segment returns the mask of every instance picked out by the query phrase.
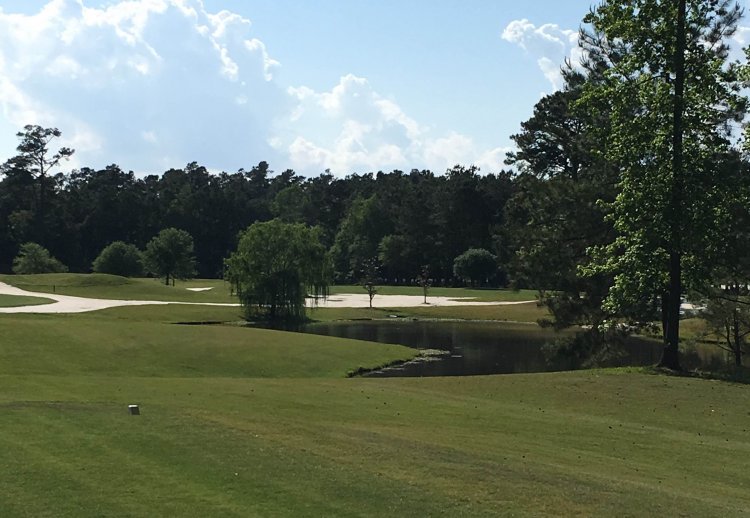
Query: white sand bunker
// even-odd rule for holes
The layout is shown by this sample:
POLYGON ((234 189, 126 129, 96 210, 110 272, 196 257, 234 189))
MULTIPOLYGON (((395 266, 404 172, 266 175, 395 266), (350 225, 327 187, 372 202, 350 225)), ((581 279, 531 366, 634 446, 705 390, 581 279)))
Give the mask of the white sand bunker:
POLYGON ((212 287, 196 287, 192 288, 185 288, 186 290, 196 292, 201 292, 211 290, 214 288, 212 287))
MULTIPOLYGON (((426 305, 423 296, 419 295, 376 295, 373 299, 373 308, 418 307, 467 306, 493 306, 524 304, 536 301, 478 301, 472 298, 456 298, 432 296, 428 296, 426 305)), ((325 308, 369 308, 369 295, 363 294, 340 294, 332 295, 326 299, 318 299, 316 307, 325 308)), ((308 298, 306 304, 309 308, 315 306, 315 299, 308 298)))
MULTIPOLYGON (((39 292, 31 292, 0 282, 0 294, 30 296, 41 297, 54 300, 54 303, 43 305, 0 308, 0 313, 81 313, 114 307, 148 305, 185 304, 194 304, 187 302, 178 302, 135 300, 96 299, 39 292)), ((239 304, 209 303, 200 303, 201 305, 216 306, 239 306, 239 304)))
MULTIPOLYGON (((54 300, 53 304, 0 308, 0 313, 80 313, 121 306, 158 305, 174 304, 236 307, 240 304, 232 303, 181 302, 137 300, 95 299, 89 298, 28 291, 0 282, 0 294, 30 296, 41 297, 54 300)), ((435 297, 428 297, 426 306, 423 296, 393 295, 376 295, 373 301, 373 307, 387 308, 427 306, 493 306, 523 304, 535 301, 505 302, 486 302, 463 298, 435 297)), ((369 295, 364 294, 341 294, 333 295, 326 300, 307 298, 306 303, 307 307, 335 308, 369 308, 369 295)))

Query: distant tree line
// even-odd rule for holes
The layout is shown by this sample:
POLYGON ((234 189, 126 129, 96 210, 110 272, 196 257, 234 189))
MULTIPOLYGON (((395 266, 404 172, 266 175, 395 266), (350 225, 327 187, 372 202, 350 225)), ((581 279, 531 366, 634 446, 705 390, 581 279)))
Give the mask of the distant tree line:
MULTIPOLYGON (((19 153, 0 166, 0 272, 9 273, 22 244, 35 243, 44 247, 72 272, 91 272, 96 258, 111 243, 122 242, 115 248, 122 254, 123 243, 144 251, 149 241, 167 227, 185 231, 193 238, 196 276, 211 278, 223 277, 224 261, 237 247, 240 233, 254 223, 278 219, 286 223, 300 223, 317 228, 322 245, 332 254, 335 282, 360 282, 367 261, 377 260, 380 283, 409 283, 416 279, 424 265, 428 265, 436 284, 462 285, 465 278, 454 275, 454 259, 471 248, 482 248, 502 258, 500 231, 504 221, 504 207, 515 191, 515 182, 510 171, 481 176, 476 168, 456 166, 442 176, 426 171, 353 174, 340 179, 327 172, 307 179, 288 169, 276 175, 266 162, 235 173, 212 173, 196 163, 158 175, 137 176, 113 164, 99 170, 84 167, 68 173, 46 171, 42 178, 19 153)), ((501 263, 485 277, 494 285, 505 283, 506 274, 501 263)), ((30 126, 18 136, 23 141, 30 134, 48 131, 53 138, 59 131, 30 126)), ((48 140, 41 151, 54 156, 53 141, 48 140)))

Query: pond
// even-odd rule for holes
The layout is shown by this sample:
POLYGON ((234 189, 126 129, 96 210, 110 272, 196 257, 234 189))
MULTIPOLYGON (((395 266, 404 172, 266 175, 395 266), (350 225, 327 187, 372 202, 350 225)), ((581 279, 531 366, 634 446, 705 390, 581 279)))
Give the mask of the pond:
MULTIPOLYGON (((443 355, 430 358, 430 361, 414 361, 395 367, 369 373, 368 376, 452 376, 539 372, 561 370, 569 366, 550 364, 545 358, 543 346, 561 336, 552 330, 541 328, 535 324, 453 321, 348 321, 306 324, 299 331, 316 334, 403 345, 420 349, 444 350, 443 355)), ((623 355, 609 362, 606 366, 638 366, 655 364, 659 360, 662 348, 659 341, 636 337, 630 337, 624 347, 623 355)))

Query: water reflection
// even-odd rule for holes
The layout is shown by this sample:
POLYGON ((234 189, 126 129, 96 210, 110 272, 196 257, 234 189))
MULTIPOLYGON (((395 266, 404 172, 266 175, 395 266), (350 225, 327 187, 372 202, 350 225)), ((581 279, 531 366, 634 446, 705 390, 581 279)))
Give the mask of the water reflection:
MULTIPOLYGON (((550 364, 546 360, 542 349, 544 344, 556 340, 560 335, 551 330, 540 328, 534 324, 484 322, 384 321, 358 321, 352 322, 314 323, 303 326, 301 331, 316 334, 403 345, 421 349, 440 349, 450 353, 433 361, 408 363, 398 368, 372 373, 368 376, 447 376, 539 372, 561 370, 567 366, 550 364)), ((662 348, 658 341, 634 337, 626 342, 624 355, 610 362, 607 366, 648 365, 658 362, 662 348)))

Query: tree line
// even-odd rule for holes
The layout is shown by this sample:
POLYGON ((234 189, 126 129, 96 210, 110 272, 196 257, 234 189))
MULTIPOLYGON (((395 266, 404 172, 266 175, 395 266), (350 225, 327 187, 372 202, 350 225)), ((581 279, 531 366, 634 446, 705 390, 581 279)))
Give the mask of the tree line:
MULTIPOLYGON (((513 174, 506 172, 481 176, 476 168, 456 166, 442 176, 426 171, 353 174, 340 179, 327 172, 314 177, 303 177, 288 169, 276 175, 264 161, 248 170, 215 174, 195 163, 157 175, 137 176, 114 164, 98 170, 85 167, 68 172, 40 173, 18 155, 2 164, 0 186, 0 271, 9 272, 22 243, 33 242, 45 247, 72 272, 88 272, 99 253, 112 242, 121 241, 145 250, 146 244, 165 227, 186 230, 194 240, 197 276, 212 278, 223 276, 224 260, 236 249, 239 234, 253 223, 278 219, 287 223, 301 223, 319 228, 321 242, 332 255, 337 282, 357 282, 367 259, 378 258, 382 278, 393 283, 407 283, 418 275, 422 266, 427 265, 440 284, 453 285, 464 283, 453 272, 454 259, 472 247, 497 252, 504 207, 514 191, 513 174)), ((60 131, 30 126, 18 134, 22 144, 33 132, 60 131)), ((491 274, 491 283, 503 283, 504 275, 491 274)), ((19 152, 28 147, 19 145, 19 152)))

